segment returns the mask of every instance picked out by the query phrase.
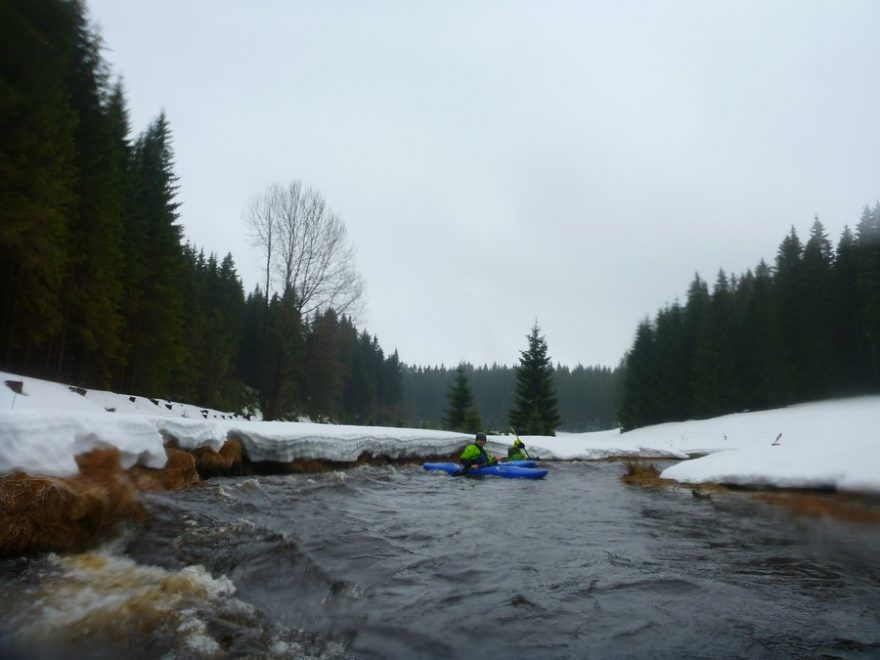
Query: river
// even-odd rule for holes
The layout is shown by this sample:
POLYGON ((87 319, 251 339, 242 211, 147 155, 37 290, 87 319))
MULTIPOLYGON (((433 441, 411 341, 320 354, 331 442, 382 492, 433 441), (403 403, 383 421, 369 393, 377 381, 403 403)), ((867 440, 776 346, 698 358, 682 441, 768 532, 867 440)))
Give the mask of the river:
POLYGON ((145 524, 128 526, 119 537, 93 553, 0 561, 0 655, 13 658, 193 658, 256 657, 285 658, 880 658, 880 531, 876 526, 816 517, 801 517, 742 493, 716 493, 709 499, 696 499, 688 489, 647 489, 621 484, 622 463, 609 462, 553 463, 545 480, 456 478, 422 471, 418 466, 364 467, 348 471, 249 478, 219 478, 182 492, 144 495, 153 516, 145 524))

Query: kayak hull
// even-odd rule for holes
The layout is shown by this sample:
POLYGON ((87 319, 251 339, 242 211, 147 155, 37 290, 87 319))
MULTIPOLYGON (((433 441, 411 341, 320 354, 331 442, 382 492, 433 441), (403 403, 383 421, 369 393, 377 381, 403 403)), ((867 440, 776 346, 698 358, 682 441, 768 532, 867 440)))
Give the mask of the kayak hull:
MULTIPOLYGON (((545 477, 549 470, 534 467, 534 461, 518 461, 492 465, 472 469, 467 472, 467 476, 494 476, 506 478, 515 478, 538 479, 545 477), (529 462, 531 466, 521 465, 529 462)), ((459 475, 462 471, 462 465, 455 463, 424 463, 422 467, 427 471, 440 471, 452 475, 459 475)))

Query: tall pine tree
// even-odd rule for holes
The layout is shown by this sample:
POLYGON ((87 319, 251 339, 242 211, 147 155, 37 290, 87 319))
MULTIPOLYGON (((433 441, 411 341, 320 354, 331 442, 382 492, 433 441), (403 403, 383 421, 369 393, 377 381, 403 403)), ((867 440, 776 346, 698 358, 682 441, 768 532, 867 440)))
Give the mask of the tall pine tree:
POLYGON ((108 83, 109 69, 100 54, 100 38, 88 29, 84 17, 80 15, 76 28, 76 57, 67 77, 72 101, 78 117, 75 133, 75 162, 78 173, 76 188, 77 205, 71 219, 67 250, 69 258, 64 285, 64 326, 56 357, 58 374, 94 388, 111 386, 114 368, 121 358, 120 334, 122 293, 121 280, 122 259, 121 244, 125 212, 127 165, 130 159, 129 128, 124 99, 119 84, 112 91, 108 83))
POLYGON ((865 342, 865 358, 863 370, 863 377, 870 391, 880 391, 880 203, 876 203, 873 208, 866 206, 857 227, 857 279, 856 283, 859 301, 859 330, 865 342))
POLYGON ((527 338, 529 347, 521 353, 520 363, 516 371, 516 394, 513 408, 509 416, 509 422, 517 433, 527 435, 545 435, 554 436, 560 420, 553 378, 553 372, 545 339, 539 333, 540 329, 536 322, 527 338))
POLYGON ((833 383, 833 370, 834 348, 833 342, 832 283, 833 249, 820 221, 816 216, 804 248, 802 260, 802 295, 803 302, 800 332, 803 349, 803 395, 807 400, 824 398, 830 394, 833 383))
POLYGON ((659 374, 656 368, 655 331, 647 317, 638 325, 633 345, 624 360, 622 393, 619 412, 619 419, 622 430, 626 431, 653 423, 661 419, 660 388, 657 383, 659 374))
POLYGON ((863 382, 863 369, 865 350, 865 338, 859 330, 858 265, 858 258, 855 238, 849 226, 845 226, 836 248, 833 272, 832 297, 835 302, 834 306, 833 329, 835 352, 835 389, 842 394, 852 394, 858 392, 863 382))
POLYGON ((172 375, 183 356, 181 324, 182 314, 182 299, 180 281, 183 271, 183 254, 176 202, 177 179, 174 173, 170 127, 163 112, 138 139, 134 151, 132 212, 126 224, 124 243, 126 270, 125 282, 126 314, 126 343, 128 352, 123 381, 124 391, 152 396, 167 397, 170 393, 172 375))

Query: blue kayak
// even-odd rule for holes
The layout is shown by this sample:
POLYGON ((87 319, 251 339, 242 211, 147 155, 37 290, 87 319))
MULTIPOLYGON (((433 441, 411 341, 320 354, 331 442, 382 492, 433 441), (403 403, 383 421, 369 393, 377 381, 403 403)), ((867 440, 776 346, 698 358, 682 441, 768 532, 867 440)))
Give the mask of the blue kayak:
MULTIPOLYGON (((545 477, 549 470, 535 467, 534 461, 511 461, 511 462, 496 464, 468 470, 467 476, 495 476, 507 478, 518 478, 539 479, 545 477)), ((453 475, 459 475, 462 471, 462 465, 455 463, 425 463, 421 466, 427 471, 441 471, 453 475)))
POLYGON ((501 465, 533 468, 537 467, 535 460, 510 460, 502 463, 501 465))

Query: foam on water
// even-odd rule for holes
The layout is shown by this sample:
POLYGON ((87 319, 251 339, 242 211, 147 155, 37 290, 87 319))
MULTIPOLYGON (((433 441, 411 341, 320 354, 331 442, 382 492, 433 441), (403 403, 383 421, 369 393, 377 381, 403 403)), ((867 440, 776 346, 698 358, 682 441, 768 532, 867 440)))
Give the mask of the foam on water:
POLYGON ((236 588, 226 576, 213 577, 201 566, 195 564, 173 572, 160 567, 140 565, 129 559, 105 551, 64 556, 48 556, 48 563, 41 572, 44 578, 30 587, 30 598, 20 600, 25 605, 15 613, 10 639, 22 648, 45 639, 74 641, 88 637, 119 639, 130 633, 149 631, 173 637, 175 646, 208 655, 220 651, 220 645, 207 632, 202 613, 217 610, 236 611, 247 617, 252 607, 232 597, 236 588))

